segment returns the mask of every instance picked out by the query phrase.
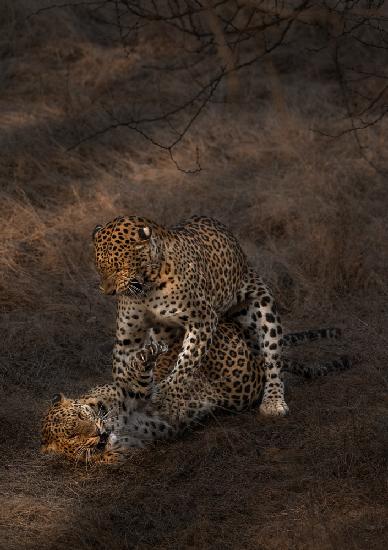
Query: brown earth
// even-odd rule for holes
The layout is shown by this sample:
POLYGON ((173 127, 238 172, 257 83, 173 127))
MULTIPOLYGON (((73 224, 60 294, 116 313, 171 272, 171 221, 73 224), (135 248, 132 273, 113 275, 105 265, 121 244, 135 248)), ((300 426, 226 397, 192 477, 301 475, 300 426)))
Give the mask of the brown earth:
MULTIPOLYGON (((158 548, 271 549, 381 549, 387 546, 387 325, 388 194, 384 169, 387 163, 386 122, 362 134, 378 173, 362 156, 353 135, 330 141, 310 129, 318 124, 336 124, 341 107, 337 86, 325 67, 312 66, 302 53, 298 64, 288 50, 278 53, 271 68, 261 66, 239 76, 242 101, 237 105, 212 103, 175 153, 181 165, 190 169, 195 162, 195 148, 199 149, 202 172, 190 175, 179 171, 166 154, 125 129, 106 134, 71 151, 65 151, 89 128, 95 130, 104 119, 104 108, 111 100, 120 105, 153 102, 157 87, 148 84, 144 61, 161 62, 164 54, 156 39, 138 43, 129 56, 107 39, 99 25, 70 9, 42 13, 38 18, 25 20, 27 12, 43 3, 7 1, 0 8, 0 108, 1 130, 0 183, 1 241, 0 270, 1 335, 0 380, 1 393, 0 547, 6 549, 158 548), (287 393, 291 416, 277 421, 261 418, 254 409, 243 414, 217 416, 180 440, 133 453, 133 460, 120 469, 90 468, 39 455, 39 422, 52 394, 59 391, 74 395, 110 377, 109 343, 114 335, 114 301, 100 295, 92 263, 91 228, 121 213, 145 215, 162 223, 173 223, 195 213, 214 216, 231 227, 256 266, 272 285, 281 307, 287 330, 339 325, 344 331, 344 342, 308 347, 301 354, 312 359, 348 353, 354 362, 351 370, 313 382, 290 378, 287 393)), ((187 83, 180 82, 173 93, 182 94, 187 83)))

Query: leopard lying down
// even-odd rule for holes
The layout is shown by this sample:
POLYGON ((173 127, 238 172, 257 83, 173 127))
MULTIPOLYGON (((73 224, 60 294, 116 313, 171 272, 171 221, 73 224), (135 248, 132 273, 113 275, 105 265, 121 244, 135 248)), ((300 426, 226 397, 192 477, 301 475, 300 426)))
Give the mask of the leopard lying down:
MULTIPOLYGON (((207 357, 199 372, 188 378, 178 394, 169 392, 168 375, 175 362, 181 346, 179 340, 169 351, 165 345, 152 343, 137 352, 120 381, 96 387, 77 399, 69 399, 60 394, 55 395, 43 421, 42 430, 42 451, 62 454, 77 461, 111 464, 123 462, 129 455, 131 448, 144 446, 148 442, 175 437, 188 428, 193 427, 207 415, 221 409, 240 411, 260 401, 266 379, 264 361, 252 354, 240 328, 232 323, 221 323, 207 357)), ((313 378, 350 367, 347 358, 342 357, 334 361, 309 365, 287 359, 283 359, 283 370, 308 378, 313 378)), ((339 329, 323 329, 284 336, 284 346, 325 338, 339 338, 339 329)))

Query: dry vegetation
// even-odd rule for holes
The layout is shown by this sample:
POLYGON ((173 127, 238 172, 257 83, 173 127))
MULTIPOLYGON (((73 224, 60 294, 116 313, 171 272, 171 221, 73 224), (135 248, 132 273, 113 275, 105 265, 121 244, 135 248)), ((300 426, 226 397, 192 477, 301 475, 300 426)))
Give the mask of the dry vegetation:
MULTIPOLYGON (((0 387, 1 440, 0 547, 7 549, 34 548, 148 548, 379 549, 387 546, 386 474, 387 442, 387 279, 388 195, 385 172, 388 160, 386 144, 387 121, 361 134, 378 172, 363 158, 352 134, 331 141, 310 130, 314 127, 335 127, 341 115, 341 99, 336 81, 322 58, 316 67, 307 52, 286 49, 238 76, 238 103, 211 103, 176 152, 176 159, 187 169, 195 165, 195 151, 198 146, 202 171, 191 175, 179 171, 164 152, 124 128, 104 135, 69 152, 65 149, 106 121, 104 109, 113 102, 124 111, 129 104, 146 108, 158 99, 158 83, 148 80, 146 64, 167 62, 174 53, 163 49, 163 36, 150 35, 136 43, 127 55, 99 22, 71 9, 53 10, 26 21, 26 15, 43 3, 3 0, 0 6, 0 108, 1 132, 0 181, 1 238, 0 269, 1 330, 0 387), (259 417, 255 411, 213 419, 203 428, 177 442, 137 453, 133 461, 118 471, 78 467, 39 455, 39 421, 51 395, 59 390, 73 395, 110 377, 109 343, 114 331, 114 302, 99 295, 93 267, 90 234, 94 225, 121 213, 142 214, 168 225, 195 213, 214 216, 231 227, 276 292, 288 330, 334 325, 344 328, 345 340, 337 347, 320 346, 319 355, 348 352, 354 360, 353 370, 312 383, 291 380, 287 392, 292 415, 275 423, 259 417)), ((189 83, 181 82, 170 94, 182 94, 189 83)), ((315 358, 318 350, 305 351, 315 358)))

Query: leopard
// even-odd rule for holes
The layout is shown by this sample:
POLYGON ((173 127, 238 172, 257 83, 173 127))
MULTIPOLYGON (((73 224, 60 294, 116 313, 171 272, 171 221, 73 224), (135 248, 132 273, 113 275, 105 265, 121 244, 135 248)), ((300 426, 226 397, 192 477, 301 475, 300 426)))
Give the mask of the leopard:
POLYGON ((250 264, 236 237, 220 221, 204 216, 194 216, 174 226, 165 226, 140 216, 119 216, 104 225, 97 225, 94 230, 95 264, 101 280, 100 289, 104 295, 115 295, 117 300, 116 335, 113 351, 113 378, 118 381, 123 377, 127 365, 144 344, 152 331, 168 345, 172 344, 179 334, 183 333, 182 346, 166 382, 177 400, 184 393, 186 383, 200 368, 211 346, 221 318, 229 319, 241 327, 253 355, 264 359, 265 384, 259 412, 267 416, 284 416, 290 411, 284 397, 284 386, 281 375, 283 328, 278 309, 271 290, 250 264))
MULTIPOLYGON (((250 408, 262 399, 266 378, 265 358, 253 353, 241 327, 236 323, 222 320, 219 324, 208 353, 198 372, 190 375, 183 393, 178 396, 170 391, 169 375, 174 367, 182 345, 183 335, 169 348, 165 342, 154 340, 146 344, 131 357, 121 377, 108 384, 95 387, 76 399, 68 398, 61 393, 54 395, 50 406, 43 419, 41 437, 41 449, 43 453, 54 453, 76 462, 80 461, 91 465, 100 464, 119 465, 130 459, 132 451, 157 441, 175 438, 182 433, 198 427, 206 417, 220 411, 238 412, 250 408)), ((335 360, 308 364, 283 357, 281 377, 287 372, 310 379, 348 368, 350 364, 348 357, 342 356, 335 360)), ((284 348, 319 339, 338 339, 341 334, 340 329, 320 329, 285 335, 283 344, 284 348)))

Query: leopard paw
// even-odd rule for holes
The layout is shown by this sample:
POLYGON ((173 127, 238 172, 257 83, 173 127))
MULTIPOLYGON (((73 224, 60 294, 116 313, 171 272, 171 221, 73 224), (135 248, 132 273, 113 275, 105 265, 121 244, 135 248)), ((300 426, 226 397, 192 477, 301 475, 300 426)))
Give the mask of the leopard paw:
POLYGON ((277 417, 286 416, 289 412, 289 408, 284 400, 285 399, 274 399, 268 398, 263 400, 260 406, 259 410, 261 415, 269 417, 277 417))

